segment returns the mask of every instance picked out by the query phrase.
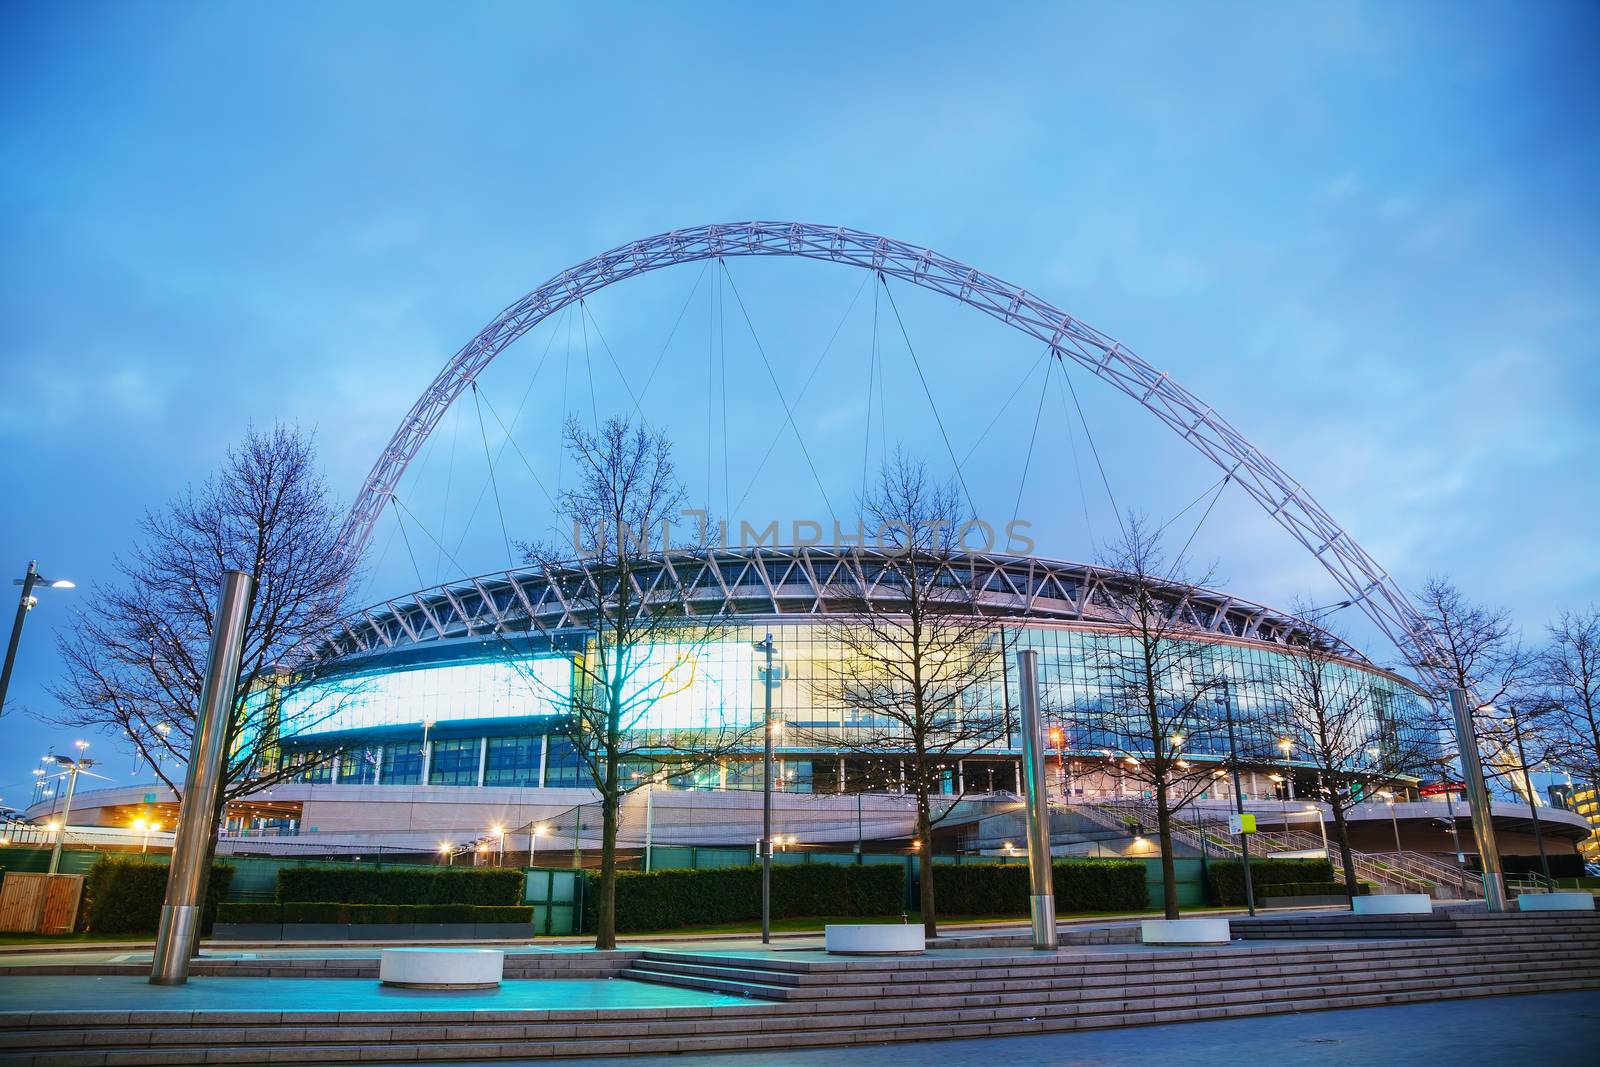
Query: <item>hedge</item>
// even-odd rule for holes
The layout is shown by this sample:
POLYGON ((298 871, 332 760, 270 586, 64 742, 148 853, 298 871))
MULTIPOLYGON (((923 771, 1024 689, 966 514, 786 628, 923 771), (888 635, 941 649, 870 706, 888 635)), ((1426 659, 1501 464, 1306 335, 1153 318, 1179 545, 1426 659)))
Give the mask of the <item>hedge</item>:
MULTIPOLYGON (((1147 868, 1143 861, 1085 860, 1053 863, 1052 876, 1057 914, 1073 912, 1142 911, 1149 907, 1146 882, 1147 868)), ((1025 864, 936 864, 934 884, 936 908, 941 915, 1027 914, 1031 879, 1025 864)))
MULTIPOLYGON (((760 919, 760 867, 751 866, 700 870, 667 870, 652 872, 617 872, 616 929, 625 932, 747 921, 760 919)), ((901 913, 904 899, 904 872, 900 865, 855 865, 807 864, 773 868, 771 884, 772 914, 775 918, 827 916, 881 916, 901 913)), ((584 929, 595 930, 599 892, 599 874, 588 871, 584 888, 584 929)))
MULTIPOLYGON (((102 856, 90 869, 85 880, 80 924, 84 930, 98 934, 153 933, 157 930, 168 877, 168 864, 102 856)), ((209 932, 219 903, 227 893, 234 871, 230 865, 214 864, 208 884, 206 901, 202 916, 202 932, 209 932)))
POLYGON ((490 906, 459 904, 384 905, 365 905, 336 902, 287 902, 282 904, 225 905, 221 913, 222 921, 244 923, 308 923, 350 925, 444 923, 457 924, 492 923, 532 923, 533 907, 528 905, 510 905, 490 906))
POLYGON ((450 868, 404 867, 378 869, 353 867, 285 867, 278 872, 276 899, 278 903, 313 902, 401 905, 432 904, 457 904, 487 906, 520 904, 523 898, 524 874, 520 869, 500 868, 454 870, 450 868))
MULTIPOLYGON (((1330 859, 1252 859, 1250 863, 1251 877, 1256 896, 1262 896, 1264 887, 1271 885, 1335 881, 1330 859)), ((1212 902, 1219 905, 1243 905, 1245 901, 1241 860, 1212 860, 1207 865, 1207 880, 1212 902)))
MULTIPOLYGON (((1265 885, 1254 887, 1257 898, 1311 896, 1347 896, 1347 889, 1344 883, 1329 880, 1265 885)), ((1369 886, 1358 882, 1355 895, 1366 895, 1369 891, 1369 886)))

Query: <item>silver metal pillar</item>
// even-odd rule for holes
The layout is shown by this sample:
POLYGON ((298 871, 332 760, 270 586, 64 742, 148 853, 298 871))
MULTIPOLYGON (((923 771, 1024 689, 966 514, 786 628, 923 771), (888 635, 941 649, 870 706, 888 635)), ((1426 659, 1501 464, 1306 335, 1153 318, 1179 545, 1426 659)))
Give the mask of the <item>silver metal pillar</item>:
POLYGON ((1037 651, 1023 650, 1017 653, 1020 695, 1024 779, 1023 791, 1027 812, 1027 838, 1030 875, 1030 907, 1034 950, 1053 951, 1058 945, 1049 836, 1049 817, 1042 724, 1038 704, 1037 651))
POLYGON ((200 698, 200 705, 170 861, 168 881, 153 958, 150 983, 162 985, 181 985, 187 981, 191 948, 196 945, 202 912, 212 812, 221 782, 226 734, 235 692, 253 583, 248 573, 230 569, 224 573, 200 698))
POLYGON ((1482 864, 1486 907, 1489 912, 1503 912, 1508 910, 1503 874, 1490 811, 1489 797, 1483 774, 1468 694, 1465 689, 1451 688, 1449 697, 1454 719, 1460 760, 1468 799, 1474 836, 1482 864))
POLYGON ((68 777, 62 812, 58 821, 47 873, 51 875, 57 875, 63 849, 64 839, 69 823, 72 803, 74 798, 75 788, 80 770, 80 764, 83 758, 81 750, 78 759, 73 762, 68 771, 68 777))

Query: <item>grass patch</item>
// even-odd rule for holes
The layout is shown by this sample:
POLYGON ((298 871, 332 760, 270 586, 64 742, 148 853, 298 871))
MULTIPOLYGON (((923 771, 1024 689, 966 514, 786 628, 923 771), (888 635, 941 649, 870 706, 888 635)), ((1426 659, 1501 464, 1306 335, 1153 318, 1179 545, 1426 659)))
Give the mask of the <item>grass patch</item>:
POLYGON ((24 933, 0 933, 0 946, 9 945, 48 945, 78 943, 101 943, 153 941, 154 935, 150 933, 99 934, 88 932, 78 932, 69 934, 47 935, 24 933))

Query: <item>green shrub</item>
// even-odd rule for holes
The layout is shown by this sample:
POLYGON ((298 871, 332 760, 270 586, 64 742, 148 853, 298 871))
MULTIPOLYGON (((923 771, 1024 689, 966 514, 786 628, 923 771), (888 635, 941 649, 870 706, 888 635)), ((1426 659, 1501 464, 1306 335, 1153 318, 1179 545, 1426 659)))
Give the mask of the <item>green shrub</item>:
MULTIPOLYGON (((623 932, 751 921, 760 918, 760 867, 617 873, 616 928, 623 932)), ((904 905, 904 872, 900 865, 842 865, 817 863, 773 868, 772 875, 772 915, 777 918, 841 915, 878 916, 898 914, 904 905)), ((584 928, 594 930, 599 892, 599 873, 588 872, 584 889, 584 928)))
MULTIPOLYGON (((1348 891, 1343 883, 1331 880, 1263 885, 1256 888, 1256 895, 1261 898, 1273 897, 1318 896, 1346 896, 1348 891)), ((1365 895, 1368 891, 1367 886, 1358 883, 1356 895, 1365 895)))
MULTIPOLYGON (((1149 908, 1145 864, 1137 861, 1109 860, 1086 860, 1053 863, 1052 876, 1057 914, 1092 911, 1140 911, 1149 908)), ((936 906, 941 915, 1027 914, 1030 891, 1029 871, 1025 865, 981 863, 957 865, 936 864, 934 881, 936 906)))
POLYGON ((314 902, 296 901, 282 903, 282 921, 287 924, 294 923, 342 924, 349 922, 345 904, 334 902, 314 902))
POLYGON ((462 904, 486 906, 519 904, 523 899, 524 875, 520 869, 504 868, 470 869, 403 867, 377 869, 354 867, 286 867, 278 872, 276 898, 279 903, 336 901, 343 903, 373 905, 462 904))
POLYGON ((282 906, 275 903, 237 902, 223 902, 218 906, 217 921, 224 923, 252 923, 275 924, 282 922, 282 906))
MULTIPOLYGON (((532 923, 533 909, 531 905, 511 905, 489 906, 460 904, 376 905, 348 904, 337 902, 290 902, 280 905, 254 905, 261 909, 271 908, 280 911, 283 923, 347 924, 351 925, 418 924, 532 923)), ((240 919, 231 921, 277 921, 240 919)))
MULTIPOLYGON (((1261 886, 1334 881, 1332 863, 1327 859, 1306 859, 1252 859, 1250 864, 1252 881, 1256 896, 1263 895, 1261 886)), ((1241 905, 1245 904, 1242 865, 1239 860, 1211 860, 1207 866, 1207 880, 1212 902, 1219 905, 1241 905)))
MULTIPOLYGON (((161 862, 102 857, 90 869, 85 879, 80 924, 86 931, 99 934, 155 933, 159 925, 161 907, 166 892, 168 865, 161 862)), ((209 932, 215 917, 218 903, 225 897, 233 875, 233 867, 223 864, 215 864, 208 882, 205 906, 202 915, 202 932, 209 932)))

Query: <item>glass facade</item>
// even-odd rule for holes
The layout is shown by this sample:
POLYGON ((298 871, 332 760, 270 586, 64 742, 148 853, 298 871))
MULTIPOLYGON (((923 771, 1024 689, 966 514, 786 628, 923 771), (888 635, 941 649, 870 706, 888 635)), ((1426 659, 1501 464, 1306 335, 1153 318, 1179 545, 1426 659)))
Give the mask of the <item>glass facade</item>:
MULTIPOLYGON (((466 659, 321 681, 286 696, 284 721, 304 724, 283 746, 329 748, 335 729, 344 748, 336 780, 353 784, 403 785, 420 783, 424 768, 420 740, 383 740, 384 733, 411 735, 426 720, 435 724, 426 777, 431 785, 584 786, 589 778, 568 741, 533 719, 558 715, 572 691, 575 670, 569 654, 541 654, 518 661, 466 659), (337 707, 318 717, 304 709, 337 707)), ((633 664, 636 691, 624 728, 644 734, 732 730, 747 738, 757 766, 742 758, 696 773, 696 786, 739 789, 758 783, 764 657, 753 648, 769 627, 737 624, 699 648, 657 644, 633 664)), ((771 695, 786 788, 796 790, 878 787, 896 775, 890 751, 875 774, 864 759, 846 765, 849 746, 873 736, 871 715, 836 698, 838 686, 823 684, 844 670, 844 652, 832 622, 778 620, 770 627, 781 671, 771 695)), ((1069 757, 1099 757, 1108 749, 1130 751, 1130 740, 1108 736, 1107 705, 1117 700, 1112 658, 1131 650, 1128 637, 1115 632, 1033 622, 996 629, 995 641, 1039 651, 1041 704, 1062 741, 1055 749, 1069 757)), ((1281 752, 1282 714, 1275 677, 1290 668, 1288 650, 1271 644, 1198 636, 1163 698, 1182 704, 1187 689, 1225 678, 1241 756, 1258 762, 1293 763, 1293 752, 1281 752)), ((961 753, 987 776, 1010 780, 1009 762, 1018 754, 1016 658, 1008 654, 991 679, 964 692, 955 714, 999 718, 1005 726, 992 743, 961 753)), ((1334 667, 1367 692, 1372 744, 1421 727, 1424 709, 1418 692, 1390 674, 1353 663, 1334 667)), ((1226 756, 1226 737, 1197 723, 1184 754, 1200 759, 1226 756)))

